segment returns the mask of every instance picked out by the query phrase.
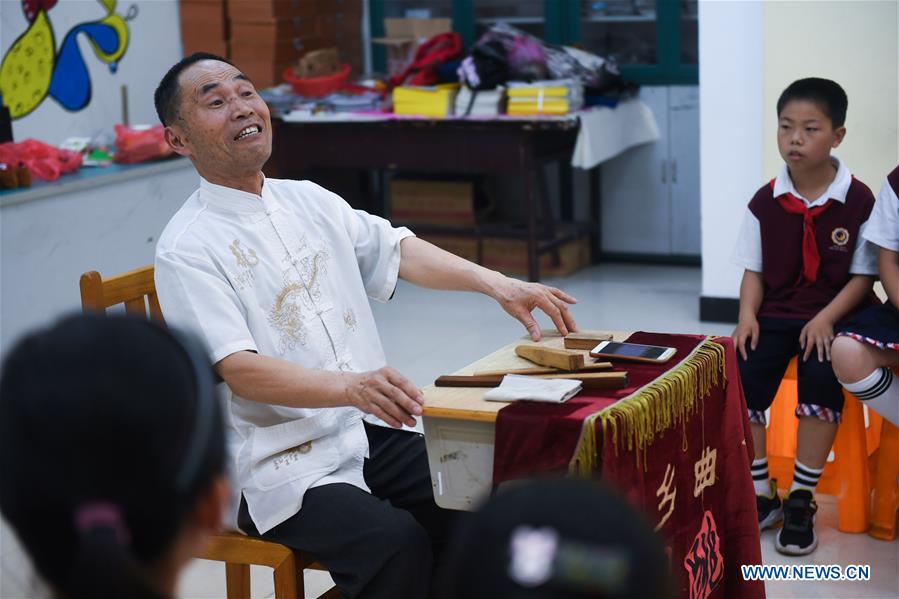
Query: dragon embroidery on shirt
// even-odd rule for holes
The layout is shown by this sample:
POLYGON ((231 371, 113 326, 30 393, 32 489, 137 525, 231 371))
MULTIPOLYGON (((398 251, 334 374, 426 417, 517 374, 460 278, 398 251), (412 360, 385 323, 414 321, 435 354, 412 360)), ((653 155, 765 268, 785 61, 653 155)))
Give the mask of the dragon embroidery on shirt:
POLYGON ((280 349, 282 353, 296 348, 297 344, 305 345, 306 333, 302 318, 300 303, 304 288, 300 282, 286 283, 278 294, 268 318, 270 323, 280 334, 280 349))
MULTIPOLYGON (((296 348, 297 344, 306 345, 307 332, 303 320, 303 311, 315 311, 315 302, 320 301, 322 296, 320 282, 327 272, 327 261, 329 257, 326 251, 320 250, 295 262, 289 254, 286 261, 291 265, 284 271, 284 283, 276 298, 268 317, 270 323, 280 335, 279 347, 282 353, 296 348), (296 280, 295 275, 299 275, 300 280, 296 280), (292 270, 295 264, 296 271, 292 270)), ((304 238, 300 245, 299 252, 305 249, 307 245, 304 238)))
POLYGON ((240 246, 240 241, 235 239, 229 246, 230 251, 234 256, 238 267, 240 271, 234 278, 235 285, 238 290, 243 290, 252 286, 253 282, 253 273, 252 269, 259 263, 259 259, 254 249, 249 248, 245 250, 240 246))

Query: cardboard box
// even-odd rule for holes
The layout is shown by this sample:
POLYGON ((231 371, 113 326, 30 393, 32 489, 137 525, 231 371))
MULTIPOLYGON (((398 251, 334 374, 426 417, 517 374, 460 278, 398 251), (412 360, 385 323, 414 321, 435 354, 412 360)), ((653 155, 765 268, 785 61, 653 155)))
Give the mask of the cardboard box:
POLYGON ((257 62, 264 60, 276 63, 295 63, 304 50, 306 44, 303 38, 297 37, 281 40, 273 39, 260 42, 256 41, 242 41, 238 43, 232 42, 231 57, 239 67, 245 60, 257 62))
POLYGON ((452 24, 450 19, 422 19, 388 18, 384 19, 385 37, 373 38, 371 42, 386 46, 386 67, 389 76, 395 76, 403 72, 412 61, 420 43, 437 34, 452 31, 452 24))
POLYGON ((227 21, 225 7, 223 0, 182 0, 179 5, 180 18, 182 25, 182 35, 187 33, 198 34, 215 35, 221 39, 227 39, 227 32, 226 27, 227 21))
POLYGON ((179 5, 181 33, 184 55, 189 55, 195 52, 207 52, 228 58, 228 31, 224 0, 182 0, 179 5))
POLYGON ((209 53, 224 58, 231 58, 229 46, 227 40, 206 38, 195 36, 190 36, 183 40, 183 46, 184 56, 188 56, 196 52, 200 52, 209 53))
POLYGON ((329 2, 322 0, 227 0, 228 15, 231 20, 237 22, 256 22, 276 19, 313 16, 318 13, 327 11, 329 2))
POLYGON ((272 87, 283 82, 282 75, 285 69, 293 65, 293 61, 285 62, 274 62, 267 60, 249 60, 245 59, 239 61, 237 65, 240 69, 253 83, 256 88, 272 87))
POLYGON ((408 180, 394 179, 389 183, 391 218, 399 222, 426 224, 453 225, 473 225, 475 221, 474 188, 473 183, 468 182, 408 180))
POLYGON ((427 19, 393 18, 384 18, 385 37, 373 38, 373 42, 391 45, 406 42, 418 42, 423 41, 438 34, 452 31, 452 20, 447 18, 427 19))
MULTIPOLYGON (((528 275, 527 242, 522 239, 496 238, 487 237, 483 239, 482 256, 482 263, 485 267, 510 275, 528 275)), ((584 236, 559 246, 559 264, 554 266, 552 253, 542 254, 539 258, 539 270, 541 278, 555 276, 566 276, 578 270, 587 266, 591 263, 591 257, 589 237, 584 236)))
POLYGON ((343 14, 362 15, 362 0, 227 0, 228 15, 233 21, 246 22, 257 22, 283 18, 306 17, 327 14, 343 14))
POLYGON ((479 263, 480 258, 479 253, 479 241, 476 237, 471 237, 447 235, 428 235, 421 238, 447 251, 472 262, 479 263))
POLYGON ((251 42, 260 43, 275 40, 283 40, 298 37, 311 37, 320 36, 322 28, 321 21, 318 17, 297 17, 293 18, 253 22, 245 22, 231 21, 231 39, 237 42, 251 42))

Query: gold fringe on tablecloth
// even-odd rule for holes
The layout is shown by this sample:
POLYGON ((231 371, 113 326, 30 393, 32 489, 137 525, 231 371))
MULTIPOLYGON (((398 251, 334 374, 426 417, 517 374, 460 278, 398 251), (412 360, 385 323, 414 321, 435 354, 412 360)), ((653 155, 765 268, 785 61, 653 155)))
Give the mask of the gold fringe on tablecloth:
POLYGON ((635 449, 638 461, 642 455, 645 468, 645 450, 658 435, 687 420, 699 408, 713 386, 725 381, 725 347, 713 341, 708 337, 677 365, 628 396, 584 419, 579 441, 569 466, 569 471, 574 474, 589 475, 594 472, 599 459, 596 437, 596 420, 600 420, 604 442, 614 442, 616 453, 623 442, 630 452, 635 449))

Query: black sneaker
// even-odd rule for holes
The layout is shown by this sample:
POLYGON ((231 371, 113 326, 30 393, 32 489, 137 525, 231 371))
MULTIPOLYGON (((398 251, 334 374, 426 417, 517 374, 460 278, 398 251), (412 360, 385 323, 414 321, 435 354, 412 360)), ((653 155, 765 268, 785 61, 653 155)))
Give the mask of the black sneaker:
POLYGON ((806 489, 797 489, 790 493, 784 503, 784 525, 775 540, 775 545, 778 552, 788 555, 805 555, 814 551, 818 544, 814 529, 814 524, 817 505, 811 492, 806 489))
POLYGON ((771 496, 756 495, 757 507, 760 531, 771 527, 783 520, 783 514, 782 503, 777 493, 776 484, 773 480, 770 481, 771 489, 771 496))

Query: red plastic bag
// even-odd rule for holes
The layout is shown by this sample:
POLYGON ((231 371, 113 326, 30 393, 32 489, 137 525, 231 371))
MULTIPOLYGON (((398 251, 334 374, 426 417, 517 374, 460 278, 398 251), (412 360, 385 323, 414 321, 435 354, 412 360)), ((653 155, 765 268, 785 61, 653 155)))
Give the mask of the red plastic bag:
POLYGON ((402 73, 391 78, 389 86, 394 87, 402 85, 421 86, 435 85, 439 80, 437 68, 444 63, 460 58, 462 53, 462 43, 459 34, 452 32, 435 35, 418 47, 414 60, 402 73))
POLYGON ((115 163, 128 164, 169 157, 174 153, 164 138, 164 128, 161 124, 145 129, 135 129, 118 124, 114 126, 116 134, 116 151, 114 159, 115 163))
POLYGON ((33 139, 28 139, 21 142, 11 142, 0 144, 0 162, 13 166, 24 164, 31 171, 32 175, 47 181, 52 181, 58 179, 60 175, 78 170, 82 164, 82 155, 76 152, 61 149, 33 139))

